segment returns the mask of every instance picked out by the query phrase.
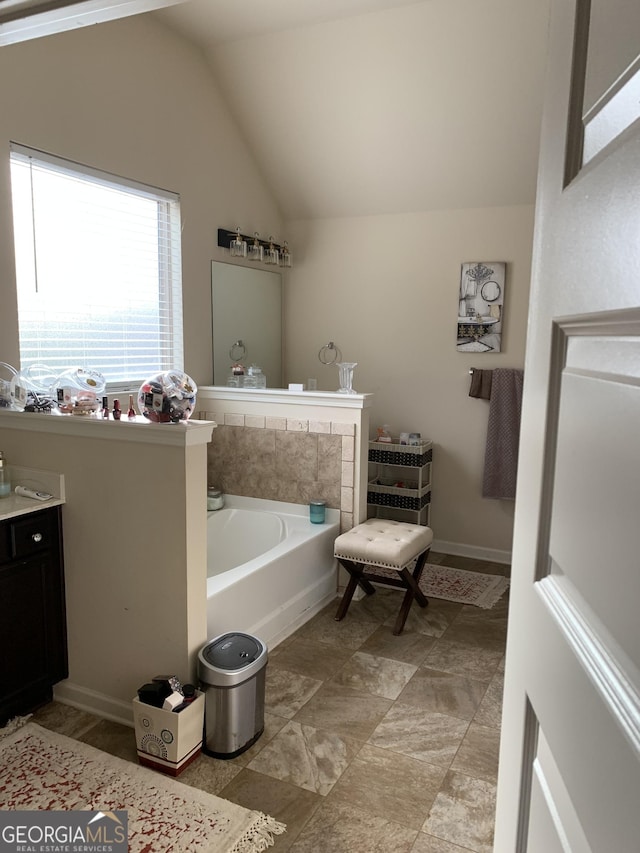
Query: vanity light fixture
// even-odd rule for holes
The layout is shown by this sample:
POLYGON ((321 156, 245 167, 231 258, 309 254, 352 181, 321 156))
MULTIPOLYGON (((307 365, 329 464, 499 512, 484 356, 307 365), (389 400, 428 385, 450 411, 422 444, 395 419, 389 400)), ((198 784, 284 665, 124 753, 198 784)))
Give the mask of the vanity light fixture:
POLYGON ((269 238, 269 246, 265 253, 265 257, 264 260, 266 264, 275 265, 279 265, 280 251, 276 246, 273 241, 273 237, 271 235, 269 238))
POLYGON ((252 238, 242 233, 239 226, 234 231, 222 228, 217 228, 217 246, 229 250, 231 257, 243 257, 253 261, 288 268, 292 267, 292 256, 286 241, 281 245, 275 242, 271 236, 268 240, 261 240, 257 231, 252 238))
POLYGON ((280 254, 279 264, 281 267, 290 268, 292 267, 292 256, 288 248, 287 241, 284 241, 280 254))
POLYGON ((232 235, 232 239, 229 241, 228 246, 232 257, 246 257, 247 253, 247 242, 240 232, 240 227, 236 227, 236 233, 232 235))
POLYGON ((249 247, 248 255, 248 259, 252 261, 258 261, 260 262, 264 260, 264 248, 260 241, 258 232, 256 231, 253 236, 253 241, 249 247))

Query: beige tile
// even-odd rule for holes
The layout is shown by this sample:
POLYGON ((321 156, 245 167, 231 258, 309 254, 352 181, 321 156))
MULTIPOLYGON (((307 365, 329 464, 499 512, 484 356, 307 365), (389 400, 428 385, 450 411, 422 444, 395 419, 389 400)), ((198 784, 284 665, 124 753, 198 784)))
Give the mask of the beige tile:
POLYGON ((423 827, 425 832, 477 853, 492 853, 495 812, 495 785, 487 782, 449 771, 427 819, 423 827))
POLYGON ((500 732, 494 728, 481 726, 472 721, 452 764, 450 769, 477 778, 496 783, 497 781, 499 750, 500 732))
POLYGON ((340 437, 329 435, 317 435, 318 445, 318 480, 340 483, 341 479, 341 470, 342 466, 341 457, 341 442, 340 437))
POLYGON ((443 638, 436 641, 432 649, 426 657, 425 665, 431 668, 474 678, 479 680, 488 681, 492 678, 496 671, 502 656, 501 652, 493 651, 475 646, 469 646, 450 642, 443 638))
MULTIPOLYGON (((450 627, 460 612, 462 605, 438 599, 431 598, 427 607, 421 608, 414 602, 410 610, 405 626, 405 630, 411 630, 432 637, 441 637, 450 627)), ((396 617, 392 617, 386 624, 392 627, 396 617)))
POLYGON ((324 681, 329 679, 335 674, 336 670, 351 657, 353 651, 335 646, 329 647, 320 643, 302 638, 298 638, 283 647, 278 647, 270 654, 269 667, 284 669, 301 674, 307 677, 324 681))
POLYGON ((224 417, 224 424, 231 426, 244 426, 244 415, 240 414, 230 413, 226 413, 224 417))
POLYGON ((309 432, 309 424, 308 420, 297 419, 293 418, 287 418, 287 430, 295 432, 309 432))
POLYGON ((334 435, 349 436, 355 436, 355 423, 350 423, 332 422, 332 432, 334 435))
POLYGON ((347 512, 352 512, 354 507, 353 500, 354 492, 353 488, 343 487, 341 489, 341 495, 340 510, 347 512))
POLYGON ((487 688, 487 684, 481 681, 429 668, 423 665, 417 671, 399 696, 399 700, 404 704, 415 705, 423 709, 440 713, 470 721, 473 717, 487 688))
POLYGON ((304 789, 326 796, 363 745, 354 739, 296 721, 290 721, 260 753, 247 765, 250 769, 295 785, 304 789))
POLYGON ((447 631, 446 640, 469 646, 475 646, 504 654, 506 641, 507 625, 506 610, 501 601, 490 610, 484 610, 470 606, 463 606, 461 611, 447 631))
POLYGON ((419 832, 413 847, 410 853, 468 853, 465 849, 433 836, 427 834, 423 832, 419 832))
POLYGON ((266 424, 265 423, 265 416, 261 416, 245 415, 245 426, 249 428, 255 428, 264 429, 266 424))
POLYGON ((353 462, 347 461, 343 461, 341 465, 341 482, 344 487, 354 487, 355 466, 353 462))
POLYGON ((264 716, 264 730, 261 736, 253 745, 238 756, 232 759, 225 759, 229 763, 236 764, 240 766, 246 766, 275 736, 286 724, 286 718, 265 711, 264 716))
POLYGON ((360 808, 413 829, 420 829, 444 778, 445 769, 382 749, 365 745, 342 775, 330 795, 330 799, 360 808))
POLYGON ((358 600, 352 599, 345 619, 357 619, 363 621, 373 621, 383 623, 392 616, 394 620, 402 601, 402 591, 382 586, 374 585, 375 592, 370 595, 364 595, 358 600))
POLYGON ((265 419, 265 426, 270 429, 277 430, 286 430, 287 426, 287 419, 283 417, 279 417, 271 416, 267 415, 265 419))
POLYGON ((417 833, 398 824, 383 818, 370 812, 332 801, 322 803, 310 819, 291 848, 292 853, 409 853, 417 833))
POLYGON ((349 737, 364 741, 370 736, 388 711, 392 704, 391 700, 366 693, 326 682, 294 717, 296 721, 328 731, 333 731, 344 737, 349 737))
POLYGON ((349 436, 342 436, 342 461, 355 461, 355 441, 353 437, 349 436))
POLYGON ((298 480, 296 484, 295 498, 292 502, 301 503, 307 503, 312 500, 325 500, 329 508, 339 509, 340 489, 338 482, 332 482, 313 480, 298 480))
POLYGON ((368 744, 395 752, 442 767, 448 768, 456 753, 468 727, 467 723, 461 719, 430 711, 396 701, 369 737, 368 744))
POLYGON ((378 622, 372 621, 349 619, 349 612, 344 619, 337 622, 334 617, 338 604, 336 601, 335 607, 329 608, 309 622, 300 629, 300 637, 332 645, 337 645, 342 648, 357 650, 362 644, 378 627, 378 622))
POLYGON ((340 532, 345 532, 351 529, 354 525, 353 512, 345 512, 341 511, 340 516, 340 532))
POLYGON ((332 683, 358 690, 363 690, 378 696, 393 700, 397 698, 416 671, 418 666, 360 652, 356 652, 333 677, 332 683))
POLYGON ((198 758, 189 765, 179 776, 179 781, 194 788, 216 795, 242 770, 241 765, 227 760, 216 759, 201 752, 198 758))
POLYGON ((326 422, 314 420, 309 420, 309 432, 325 434, 331 434, 331 422, 326 422))
POLYGON ((304 826, 323 800, 320 795, 249 769, 244 769, 219 793, 223 798, 249 809, 263 812, 286 825, 286 833, 275 837, 275 844, 270 850, 281 853, 290 849, 304 826))
POLYGON ((134 728, 103 719, 76 739, 108 753, 132 762, 138 763, 136 740, 134 728))
POLYGON ((499 730, 501 725, 502 713, 503 685, 503 677, 501 673, 497 673, 489 684, 484 696, 478 707, 473 719, 478 725, 489 726, 499 730))
POLYGON ((78 739, 101 721, 100 718, 67 705, 53 701, 39 709, 33 714, 32 721, 43 727, 74 739, 78 739))
POLYGON ((316 480, 318 468, 318 436, 300 432, 284 431, 286 432, 276 432, 276 473, 280 477, 298 480, 316 480))
POLYGON ((268 667, 266 675, 265 700, 265 707, 272 713, 282 717, 290 718, 294 716, 321 686, 322 682, 318 679, 308 678, 297 673, 281 669, 272 669, 268 667))
POLYGON ((382 626, 371 635, 360 648, 362 652, 409 663, 418 666, 423 662, 427 654, 434 643, 435 639, 406 629, 398 636, 393 635, 388 627, 382 626))

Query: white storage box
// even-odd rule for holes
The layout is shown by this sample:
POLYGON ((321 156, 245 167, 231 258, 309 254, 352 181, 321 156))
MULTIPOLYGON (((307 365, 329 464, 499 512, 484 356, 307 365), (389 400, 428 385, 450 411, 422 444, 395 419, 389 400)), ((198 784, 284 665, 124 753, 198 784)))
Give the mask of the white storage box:
POLYGON ((140 763, 171 775, 176 776, 192 761, 200 754, 203 738, 205 696, 199 691, 196 698, 188 707, 179 712, 169 711, 141 702, 137 697, 133 699, 133 709, 137 752, 140 763))

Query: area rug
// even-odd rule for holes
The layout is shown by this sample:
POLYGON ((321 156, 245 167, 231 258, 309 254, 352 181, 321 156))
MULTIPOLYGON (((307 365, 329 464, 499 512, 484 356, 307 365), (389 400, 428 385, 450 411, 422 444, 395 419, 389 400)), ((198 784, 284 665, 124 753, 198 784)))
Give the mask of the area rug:
POLYGON ((0 738, 0 810, 73 810, 96 811, 109 814, 121 810, 127 811, 129 851, 133 853, 162 853, 170 851, 193 851, 197 853, 258 853, 274 845, 274 836, 283 833, 286 827, 269 816, 237 805, 59 734, 47 730, 30 721, 0 738))
POLYGON ((432 564, 427 564, 424 569, 419 586, 426 596, 479 607, 485 609, 490 609, 498 602, 509 586, 509 580, 503 576, 473 572, 432 564))

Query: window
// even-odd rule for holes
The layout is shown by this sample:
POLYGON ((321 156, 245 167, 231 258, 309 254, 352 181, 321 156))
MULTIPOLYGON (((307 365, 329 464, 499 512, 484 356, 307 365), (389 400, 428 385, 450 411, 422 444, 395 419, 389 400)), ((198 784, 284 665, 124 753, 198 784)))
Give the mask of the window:
POLYGON ((35 363, 47 365, 56 373, 73 366, 96 370, 103 374, 111 391, 135 388, 152 374, 169 369, 183 370, 182 312, 179 196, 11 143, 11 168, 21 370, 35 363))

